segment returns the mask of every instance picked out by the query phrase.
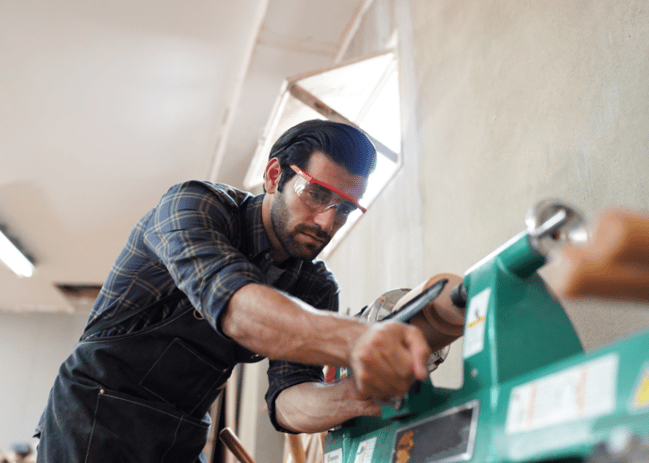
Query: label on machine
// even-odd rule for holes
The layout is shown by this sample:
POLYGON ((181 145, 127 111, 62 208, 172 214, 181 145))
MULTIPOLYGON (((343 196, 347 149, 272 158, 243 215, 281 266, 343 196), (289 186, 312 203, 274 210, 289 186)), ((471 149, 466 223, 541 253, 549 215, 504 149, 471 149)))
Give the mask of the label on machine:
POLYGON ((639 380, 634 393, 633 398, 632 409, 636 410, 643 409, 649 407, 649 363, 644 364, 644 371, 639 380))
POLYGON ((467 312, 466 318, 467 318, 464 336, 463 357, 467 358, 478 353, 483 351, 484 347, 484 341, 487 311, 489 303, 491 288, 487 288, 471 298, 467 312))
POLYGON ((325 454, 324 459, 324 463, 342 463, 343 461, 343 455, 342 448, 339 448, 325 454))
POLYGON ((599 416, 610 413, 615 409, 616 402, 617 377, 619 358, 614 354, 609 354, 583 364, 554 373, 534 381, 523 384, 512 389, 508 405, 506 424, 506 433, 511 434, 535 430, 571 421, 599 416))
POLYGON ((440 463, 449 461, 466 461, 472 456, 477 427, 478 411, 478 401, 473 401, 464 405, 456 407, 414 424, 402 428, 397 431, 391 459, 391 463, 440 463))
POLYGON ((355 456, 354 463, 371 463, 377 438, 374 437, 369 439, 365 440, 360 443, 355 456))

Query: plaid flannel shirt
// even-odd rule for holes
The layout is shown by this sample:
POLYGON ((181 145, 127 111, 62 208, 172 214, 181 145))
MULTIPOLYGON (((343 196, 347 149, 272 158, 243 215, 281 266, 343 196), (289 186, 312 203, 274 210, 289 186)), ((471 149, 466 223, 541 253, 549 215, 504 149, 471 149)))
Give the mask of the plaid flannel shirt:
MULTIPOLYGON (((266 275, 272 267, 272 249, 263 227, 261 212, 263 195, 254 196, 223 184, 214 184, 202 181, 190 181, 172 187, 162 198, 158 205, 141 219, 131 233, 122 251, 111 269, 92 310, 88 322, 115 317, 127 311, 150 305, 178 288, 182 290, 193 306, 221 336, 226 337, 220 329, 220 318, 234 292, 248 283, 266 283, 266 275)), ((289 259, 281 276, 271 284, 319 309, 338 311, 338 284, 323 262, 289 259)), ((271 360, 268 372, 269 388, 266 395, 271 419, 275 427, 283 431, 276 423, 274 404, 276 397, 283 389, 302 382, 323 380, 322 367, 271 360)), ((172 315, 178 306, 170 306, 151 314, 147 311, 98 333, 93 336, 112 336, 136 331, 172 315)))

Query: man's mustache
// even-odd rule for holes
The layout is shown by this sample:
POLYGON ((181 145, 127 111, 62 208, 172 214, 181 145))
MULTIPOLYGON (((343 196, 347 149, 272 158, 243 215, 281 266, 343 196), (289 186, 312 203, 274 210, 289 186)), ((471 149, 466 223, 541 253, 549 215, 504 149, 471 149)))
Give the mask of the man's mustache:
POLYGON ((327 232, 323 230, 319 227, 308 226, 303 224, 299 224, 301 225, 296 226, 295 231, 297 233, 304 233, 313 236, 322 241, 328 241, 332 238, 327 232))

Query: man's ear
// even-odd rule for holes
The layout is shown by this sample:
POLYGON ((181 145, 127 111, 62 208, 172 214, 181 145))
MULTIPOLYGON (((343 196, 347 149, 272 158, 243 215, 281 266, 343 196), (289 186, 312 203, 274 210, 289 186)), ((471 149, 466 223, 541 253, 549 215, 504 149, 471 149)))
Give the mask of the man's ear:
POLYGON ((276 158, 272 158, 268 163, 265 170, 264 175, 264 181, 265 191, 270 194, 274 194, 277 190, 277 186, 279 182, 282 172, 281 166, 279 160, 276 158))

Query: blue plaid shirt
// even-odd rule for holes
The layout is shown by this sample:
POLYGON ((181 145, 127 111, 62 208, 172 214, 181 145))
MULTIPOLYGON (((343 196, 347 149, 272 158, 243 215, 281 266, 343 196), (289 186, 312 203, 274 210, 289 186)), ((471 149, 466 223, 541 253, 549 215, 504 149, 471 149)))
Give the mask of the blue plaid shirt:
MULTIPOLYGON (((214 184, 202 181, 190 181, 172 187, 161 199, 158 205, 144 216, 135 227, 108 275, 89 317, 89 324, 97 319, 103 321, 152 304, 179 287, 194 307, 221 336, 220 318, 234 292, 248 283, 267 283, 266 275, 273 269, 272 250, 263 226, 261 212, 263 195, 254 196, 223 184, 214 184)), ((332 274, 321 261, 290 260, 282 264, 284 270, 272 285, 320 309, 338 311, 338 285, 332 274)), ((266 397, 272 422, 280 430, 275 420, 274 403, 277 396, 283 389, 302 382, 323 380, 322 367, 272 360, 268 371, 269 387, 266 397)), ((173 304, 154 313, 147 311, 98 333, 93 336, 112 336, 136 331, 171 316, 178 306, 173 304)))

